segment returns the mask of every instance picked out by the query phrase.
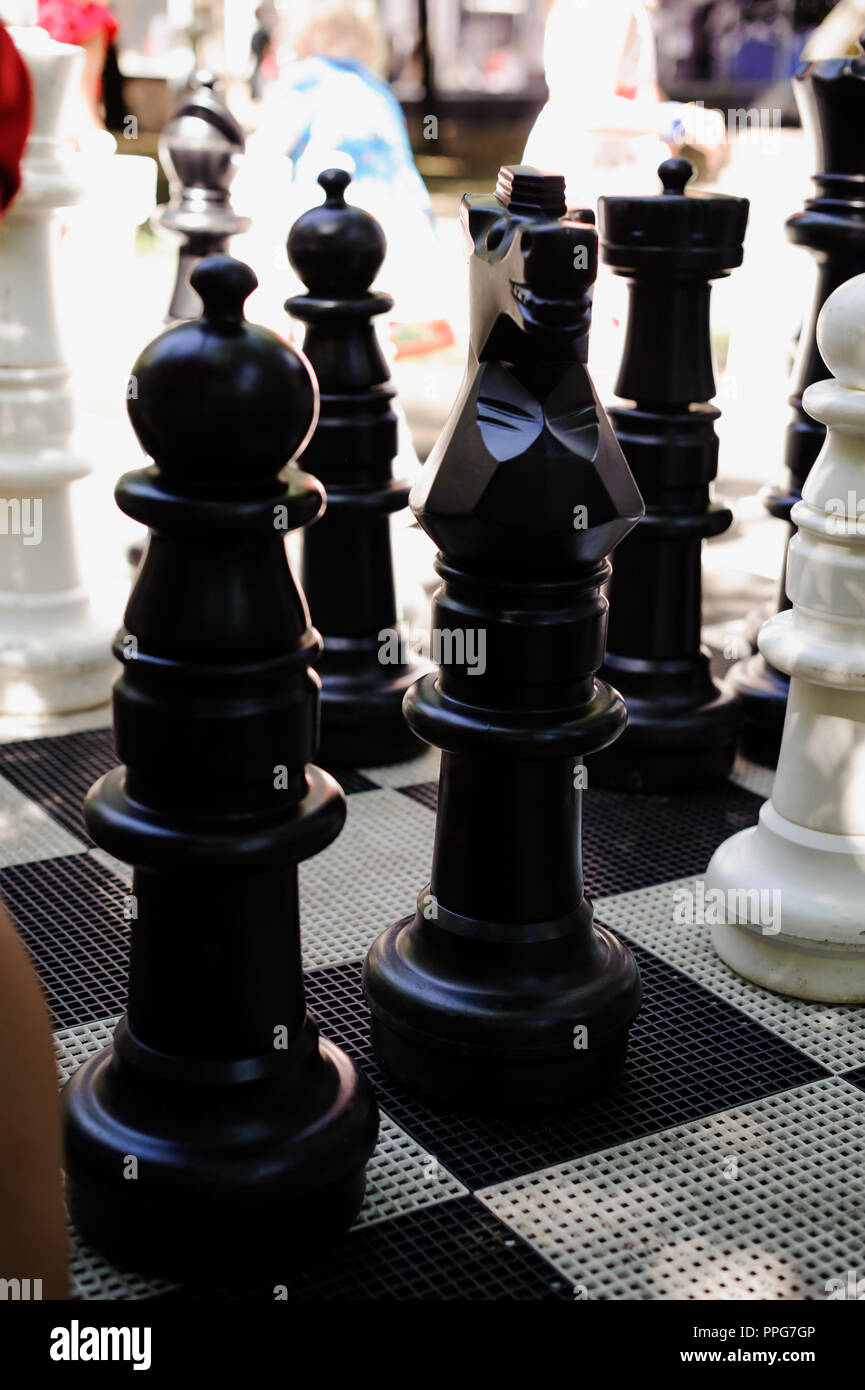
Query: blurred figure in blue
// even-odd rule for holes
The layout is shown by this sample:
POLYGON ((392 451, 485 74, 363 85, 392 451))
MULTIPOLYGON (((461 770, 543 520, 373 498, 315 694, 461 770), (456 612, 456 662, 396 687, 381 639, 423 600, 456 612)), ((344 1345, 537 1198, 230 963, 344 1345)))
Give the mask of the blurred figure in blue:
POLYGON ((441 277, 440 256, 429 195, 415 165, 403 112, 384 79, 388 50, 372 0, 308 0, 308 4, 291 5, 285 20, 289 60, 281 63, 279 77, 265 96, 257 129, 248 146, 251 159, 257 162, 268 156, 290 161, 290 183, 286 209, 289 222, 323 200, 317 177, 327 167, 343 167, 353 175, 346 199, 374 216, 383 226, 389 250, 378 282, 396 300, 394 316, 406 329, 406 346, 413 351, 451 341, 450 329, 437 312, 435 281, 441 277))

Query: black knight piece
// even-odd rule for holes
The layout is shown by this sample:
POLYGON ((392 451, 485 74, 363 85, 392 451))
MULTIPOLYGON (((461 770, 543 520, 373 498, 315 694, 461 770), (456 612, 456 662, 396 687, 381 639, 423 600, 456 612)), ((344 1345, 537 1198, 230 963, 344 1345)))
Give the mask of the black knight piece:
MULTIPOLYGON (((787 219, 786 228, 789 241, 810 251, 817 263, 817 275, 811 305, 801 330, 789 401, 794 411, 787 429, 785 455, 786 483, 767 492, 765 504, 769 514, 788 524, 788 544, 792 534, 791 513, 825 439, 825 426, 809 415, 801 402, 806 387, 831 376, 817 345, 816 324, 823 303, 840 284, 865 271, 865 89, 865 56, 860 55, 800 64, 792 83, 803 123, 816 155, 815 196, 806 201, 805 210, 787 219)), ((743 751, 753 760, 772 767, 777 761, 785 717, 789 680, 758 653, 734 665, 729 678, 742 701, 744 713, 743 751)), ((777 603, 779 612, 787 609, 785 552, 777 603)), ((748 633, 754 641, 765 613, 752 615, 748 633)), ((865 34, 859 46, 865 50, 865 34)))
POLYGON ((450 632, 449 659, 406 695, 406 715, 418 736, 443 750, 431 884, 419 894, 418 911, 382 933, 369 952, 364 971, 374 1042, 381 1064, 404 1086, 470 1109, 507 1109, 566 1102, 609 1083, 623 1065, 629 1027, 640 1006, 640 981, 632 954, 594 918, 584 893, 580 841, 582 757, 615 739, 626 722, 623 700, 594 674, 603 661, 607 606, 601 591, 611 571, 605 556, 633 526, 642 510, 640 497, 585 368, 591 294, 597 266, 596 228, 565 217, 564 180, 526 167, 502 168, 495 196, 464 197, 460 217, 471 246, 471 337, 467 371, 457 402, 410 500, 419 522, 442 549, 435 564, 442 581, 434 603, 433 632, 450 632))
POLYGON ((365 1165, 375 1142, 378 1112, 367 1084, 340 1050, 322 1039, 305 1009, 299 942, 297 864, 324 848, 342 829, 346 803, 337 782, 314 766, 318 686, 310 669, 321 647, 285 557, 284 532, 313 522, 324 505, 320 485, 295 468, 281 470, 303 441, 314 412, 314 386, 304 363, 278 336, 245 323, 242 304, 257 283, 249 268, 225 256, 201 263, 191 278, 204 303, 202 319, 170 329, 146 348, 133 369, 139 393, 128 405, 133 426, 154 464, 122 477, 116 492, 123 511, 151 529, 151 539, 114 649, 124 668, 114 690, 115 741, 122 765, 95 784, 85 802, 86 823, 98 845, 133 867, 128 1009, 109 1047, 77 1070, 64 1093, 70 1215, 87 1241, 122 1265, 174 1276, 257 1277, 267 1267, 284 1267, 347 1230, 362 1201, 365 1165))
POLYGON ((203 72, 197 75, 197 85, 166 124, 159 138, 159 157, 171 185, 171 201, 158 217, 157 224, 181 237, 177 273, 167 318, 171 321, 197 318, 201 304, 190 284, 190 274, 202 258, 227 251, 230 238, 249 229, 250 220, 237 214, 230 203, 230 188, 236 173, 238 160, 246 146, 242 128, 214 90, 215 78, 203 72))
POLYGON ((286 308, 306 325, 303 347, 319 379, 320 419, 305 456, 305 466, 326 485, 327 511, 323 521, 303 536, 302 582, 315 626, 323 636, 320 757, 326 766, 369 766, 396 761, 422 751, 402 713, 403 696, 425 670, 411 659, 399 628, 391 550, 390 515, 407 504, 409 485, 392 477, 392 461, 397 451, 397 421, 390 404, 394 394, 372 320, 393 306, 389 296, 368 289, 382 265, 386 247, 382 229, 370 215, 346 204, 344 195, 351 176, 341 169, 329 169, 318 178, 327 200, 297 219, 288 238, 289 259, 309 292, 289 299, 286 308))
POLYGON ((663 191, 655 197, 601 197, 599 207, 602 258, 629 286, 629 311, 626 345, 615 392, 629 404, 609 408, 610 419, 645 503, 647 513, 613 555, 607 654, 602 673, 625 695, 629 724, 621 739, 588 761, 589 782, 635 791, 661 792, 698 787, 726 777, 732 764, 742 714, 737 698, 711 676, 709 652, 701 645, 702 598, 701 555, 703 539, 723 533, 732 523, 732 512, 709 495, 718 462, 717 409, 708 403, 715 393, 709 310, 711 283, 741 263, 748 210, 747 199, 684 192, 694 169, 686 160, 670 159, 658 169, 663 191))

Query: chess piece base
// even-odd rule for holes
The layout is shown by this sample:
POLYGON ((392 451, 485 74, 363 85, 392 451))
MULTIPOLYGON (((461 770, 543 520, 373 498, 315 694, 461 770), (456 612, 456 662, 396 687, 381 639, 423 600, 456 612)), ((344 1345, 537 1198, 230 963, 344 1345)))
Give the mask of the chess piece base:
POLYGON ((116 624, 102 624, 89 613, 67 613, 67 623, 52 621, 50 626, 42 622, 36 630, 35 606, 33 612, 33 629, 25 634, 19 631, 24 610, 16 605, 12 630, 3 635, 3 617, 0 609, 0 711, 11 715, 58 714, 98 707, 108 701, 117 672, 110 647, 116 624))
POLYGON ((713 942, 720 958, 746 979, 778 993, 812 1001, 855 1004, 865 1002, 865 900, 861 891, 865 869, 865 836, 845 836, 815 831, 785 820, 769 801, 762 807, 758 825, 738 833, 719 846, 706 871, 706 893, 715 888, 727 894, 752 894, 780 891, 780 930, 767 934, 758 921, 730 921, 713 927, 713 942))
MULTIPOLYGON (((680 699, 648 700, 624 692, 628 710, 628 724, 622 736, 614 743, 586 760, 588 785, 648 794, 675 793, 699 788, 727 778, 733 763, 741 721, 741 707, 735 695, 726 686, 713 684, 714 695, 699 704, 683 707, 680 699)), ((609 678, 621 688, 614 671, 609 671, 609 678)))
MULTIPOLYGON (((581 1101, 608 1087, 625 1065, 629 1028, 641 1005, 641 987, 636 964, 629 950, 602 927, 591 925, 591 906, 586 901, 572 915, 579 929, 556 938, 518 943, 467 939, 417 915, 403 918, 376 940, 364 966, 364 986, 372 1017, 372 1035, 376 1054, 384 1069, 406 1090, 447 1102, 449 1107, 478 1114, 524 1113, 581 1101)), ((525 924, 518 929, 529 939, 533 928, 525 924)))
POLYGON ((181 1066, 132 1042, 124 1021, 118 1026, 114 1044, 76 1070, 64 1093, 68 1192, 71 1219, 86 1241, 123 1266, 172 1278, 260 1279, 263 1272, 288 1270, 344 1235, 360 1209, 365 1185, 364 1169, 377 1138, 377 1112, 369 1085, 340 1050, 319 1037, 309 1019, 288 1050, 258 1066, 262 1073, 239 1085, 236 1072, 249 1063, 186 1060, 181 1066))
POLYGON ((732 688, 741 701, 743 712, 741 749, 746 759, 766 767, 775 767, 779 756, 789 688, 789 679, 769 665, 759 652, 753 656, 737 663, 730 669, 727 678, 732 688))
MULTIPOLYGON (((353 768, 383 766, 420 756, 425 747, 408 726, 402 710, 404 694, 427 671, 426 667, 402 667, 391 674, 386 674, 386 668, 377 666, 363 682, 355 669, 342 672, 321 670, 321 722, 317 758, 324 766, 353 768)), ((326 658, 330 654, 326 643, 326 658)))

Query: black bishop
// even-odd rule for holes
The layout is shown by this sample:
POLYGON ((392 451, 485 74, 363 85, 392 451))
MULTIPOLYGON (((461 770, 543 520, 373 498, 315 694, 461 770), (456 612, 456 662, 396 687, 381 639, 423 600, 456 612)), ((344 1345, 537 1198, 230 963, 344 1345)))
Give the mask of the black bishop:
POLYGON ((171 201, 157 218, 157 225, 180 237, 177 272, 167 317, 169 321, 197 318, 201 303, 190 284, 190 274, 201 259, 227 251, 231 237, 249 230, 250 220, 237 214, 231 204, 230 191, 245 144, 244 131, 215 90, 216 78, 207 72, 196 74, 196 87, 185 98, 161 132, 159 140, 159 157, 170 183, 171 201))

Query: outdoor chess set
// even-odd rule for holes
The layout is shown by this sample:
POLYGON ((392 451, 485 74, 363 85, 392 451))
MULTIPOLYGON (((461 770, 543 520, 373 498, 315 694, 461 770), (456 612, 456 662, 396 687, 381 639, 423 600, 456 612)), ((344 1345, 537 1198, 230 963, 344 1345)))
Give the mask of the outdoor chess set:
MULTIPOLYGON (((324 201, 294 222, 287 253, 305 292, 288 301, 306 356, 244 316, 256 275, 223 251, 233 225, 222 202, 214 246, 184 244, 169 329, 144 348, 133 367, 128 412, 145 459, 117 483, 117 505, 150 532, 110 656, 77 578, 66 488, 78 465, 61 454, 69 392, 48 329, 23 330, 0 428, 0 478, 44 493, 42 545, 11 537, 1 593, 0 892, 33 958, 50 1010, 61 1080, 74 1294, 83 1299, 248 1299, 791 1300, 849 1297, 861 1264, 865 1101, 865 785, 865 561, 858 498, 865 490, 865 243, 857 205, 865 161, 838 126, 865 98, 860 59, 818 64, 799 74, 802 101, 826 132, 816 195, 790 232, 822 259, 814 313, 803 333, 785 487, 770 495, 769 511, 792 527, 785 589, 755 652, 724 679, 701 641, 701 542, 728 529, 733 514, 711 496, 718 460, 709 288, 741 263, 748 200, 687 190, 691 165, 665 161, 655 196, 601 198, 599 213, 566 207, 564 178, 525 166, 503 166, 494 192, 465 195, 460 220, 470 255, 471 329, 464 385, 411 496, 412 513, 438 549, 431 664, 395 641, 400 625, 389 523, 410 492, 395 476, 394 393, 373 326, 392 301, 372 288, 386 249, 379 223, 346 200, 346 171, 322 171, 324 201), (605 413, 586 366, 598 254, 630 287, 629 323, 615 406, 605 413), (52 406, 55 435, 33 427, 34 381, 52 406), (96 697, 114 671, 113 718, 96 697), (303 557, 293 569, 285 540, 294 531, 303 557)), ((7 269, 32 256, 27 184, 4 225, 7 269)), ((238 135, 208 91, 188 107, 235 148, 238 135)))
MULTIPOLYGON (((383 926, 402 915, 429 871, 433 840, 437 758, 431 753, 411 764, 342 775, 349 802, 346 829, 330 848, 300 871, 307 998, 323 1032, 358 1062, 374 1082, 383 1120, 360 1218, 343 1244, 300 1270, 247 1292, 268 1299, 282 1282, 289 1298, 821 1299, 861 1261, 862 1176, 858 1159, 865 1133, 865 1032, 862 1009, 806 1003, 774 996, 740 979, 714 956, 708 928, 673 924, 675 891, 702 874, 716 844, 755 820, 771 774, 742 763, 726 785, 679 800, 600 791, 585 795, 585 879, 598 919, 628 941, 637 956, 644 987, 644 1006, 632 1030, 627 1069, 613 1091, 573 1112, 508 1123, 468 1118, 418 1101, 387 1082, 374 1063, 361 984, 362 957, 383 926)), ((129 874, 90 843, 80 814, 84 792, 114 761, 110 729, 100 728, 0 745, 3 822, 17 832, 4 838, 0 888, 36 961, 50 1006, 61 1078, 107 1044, 126 1000, 129 874)), ((72 1265, 75 1293, 85 1299, 193 1297, 195 1290, 115 1269, 76 1239, 72 1265)))

